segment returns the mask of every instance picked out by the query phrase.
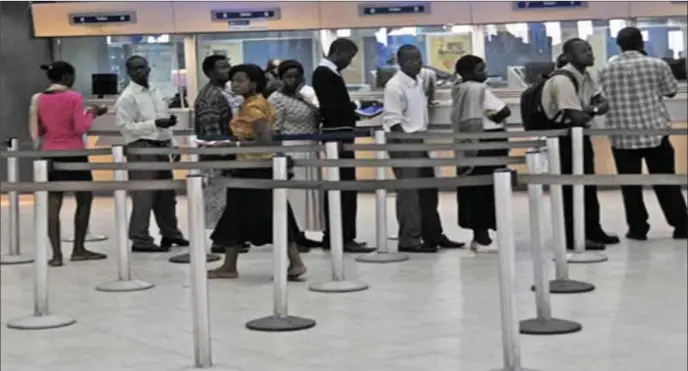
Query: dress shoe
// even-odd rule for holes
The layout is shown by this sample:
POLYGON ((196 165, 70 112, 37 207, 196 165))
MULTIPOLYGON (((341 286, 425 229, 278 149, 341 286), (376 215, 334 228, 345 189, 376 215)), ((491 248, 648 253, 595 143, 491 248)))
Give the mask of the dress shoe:
POLYGON ((439 240, 434 242, 434 244, 435 244, 441 248, 446 249, 460 249, 465 247, 465 243, 458 242, 450 240, 446 235, 442 235, 439 240))
POLYGON ((398 248, 399 252, 410 253, 435 253, 439 252, 439 246, 432 244, 424 243, 420 244, 408 246, 401 246, 401 244, 398 248))
POLYGON ((618 244, 620 241, 619 237, 615 235, 611 235, 607 234, 604 232, 599 232, 588 237, 588 240, 600 244, 605 245, 609 245, 618 244))
POLYGON ((676 228, 673 233, 673 239, 687 239, 688 237, 688 229, 686 228, 676 228))
POLYGON ((351 253, 368 253, 373 252, 377 250, 376 248, 367 247, 367 243, 360 243, 355 241, 351 241, 349 242, 344 244, 344 252, 351 253))
POLYGON ((171 249, 169 246, 165 247, 159 246, 152 242, 140 242, 132 244, 132 252, 141 253, 158 253, 167 252, 171 249))
MULTIPOLYGON (((585 249, 588 251, 601 251, 606 250, 606 246, 605 245, 598 242, 587 240, 586 243, 585 249)), ((575 250, 572 248, 567 248, 567 250, 571 251, 575 250)))
POLYGON ((300 246, 308 249, 322 247, 322 242, 309 239, 304 236, 302 236, 297 239, 296 243, 300 246))
POLYGON ((643 233, 639 231, 634 231, 630 231, 626 233, 626 238, 631 240, 642 241, 647 241, 647 232, 643 233))
POLYGON ((474 252, 475 253, 498 253, 498 248, 495 242, 493 241, 492 241, 488 244, 479 242, 475 240, 471 242, 470 246, 470 250, 474 252))
POLYGON ((171 238, 163 237, 161 240, 160 245, 162 248, 166 248, 168 249, 173 246, 182 247, 187 247, 190 245, 189 241, 185 239, 180 237, 176 238, 171 238))

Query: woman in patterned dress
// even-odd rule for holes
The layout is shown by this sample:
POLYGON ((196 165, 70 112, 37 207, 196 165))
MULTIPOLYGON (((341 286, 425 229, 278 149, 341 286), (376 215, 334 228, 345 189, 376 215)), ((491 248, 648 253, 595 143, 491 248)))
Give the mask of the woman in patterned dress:
MULTIPOLYGON (((277 115, 276 130, 281 134, 312 135, 318 133, 319 127, 318 109, 317 100, 314 93, 308 94, 313 89, 305 85, 304 69, 300 62, 293 60, 287 60, 280 63, 277 72, 279 78, 283 83, 280 89, 271 94, 268 100, 274 106, 277 115)), ((324 224, 323 208, 321 202, 323 193, 314 189, 303 190, 299 189, 289 189, 288 194, 289 202, 294 211, 295 216, 301 231, 322 231, 324 224)), ((298 180, 312 181, 321 179, 319 168, 298 167, 293 169, 293 179, 298 180)), ((294 159, 317 159, 318 154, 314 152, 294 152, 287 154, 294 159)), ((310 140, 290 140, 282 142, 284 146, 295 145, 315 145, 318 141, 310 140)), ((308 247, 315 247, 318 243, 300 236, 298 245, 308 247)))

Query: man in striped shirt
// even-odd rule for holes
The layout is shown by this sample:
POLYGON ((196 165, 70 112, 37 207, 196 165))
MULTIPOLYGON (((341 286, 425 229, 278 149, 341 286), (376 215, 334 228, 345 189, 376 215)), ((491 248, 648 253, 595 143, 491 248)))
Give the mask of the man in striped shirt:
MULTIPOLYGON (((610 103, 610 109, 606 117, 606 126, 612 129, 638 130, 647 129, 668 129, 671 121, 663 98, 672 98, 677 93, 677 83, 669 66, 662 60, 645 55, 643 38, 640 30, 634 27, 628 27, 620 31, 617 37, 617 43, 623 52, 617 58, 611 61, 601 70, 600 79, 604 92, 610 103)), ((642 170, 643 158, 650 174, 675 174, 675 160, 674 149, 667 135, 663 134, 610 135, 611 145, 618 173, 623 174, 640 174, 642 170)), ((673 238, 686 239, 688 219, 686 203, 679 186, 655 186, 654 189, 665 217, 674 230, 673 238)), ((630 239, 645 240, 650 227, 648 223, 648 214, 644 204, 642 187, 638 185, 622 186, 624 206, 629 229, 627 235, 630 239)))

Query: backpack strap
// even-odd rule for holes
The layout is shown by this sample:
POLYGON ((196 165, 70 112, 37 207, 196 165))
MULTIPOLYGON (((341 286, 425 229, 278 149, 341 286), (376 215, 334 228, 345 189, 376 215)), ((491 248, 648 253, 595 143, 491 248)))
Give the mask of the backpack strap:
POLYGON ((576 93, 580 92, 579 91, 579 85, 575 75, 570 71, 563 69, 558 69, 551 74, 550 77, 551 78, 555 76, 560 75, 568 77, 574 86, 576 93))

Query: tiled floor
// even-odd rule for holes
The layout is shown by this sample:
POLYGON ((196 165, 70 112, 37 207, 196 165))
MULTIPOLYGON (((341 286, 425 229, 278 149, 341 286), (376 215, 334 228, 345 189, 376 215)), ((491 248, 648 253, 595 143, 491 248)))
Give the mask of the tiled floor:
MULTIPOLYGON (((347 255, 348 273, 371 284, 368 291, 349 294, 321 294, 308 291, 308 283, 290 283, 290 312, 318 320, 316 328, 298 333, 259 333, 244 329, 245 322, 271 313, 271 263, 269 247, 260 248, 241 258, 240 280, 209 283, 214 363, 240 371, 484 371, 501 367, 501 339, 496 256, 475 256, 465 251, 448 251, 435 255, 413 256, 410 262, 387 265, 359 264, 347 255)), ((94 263, 73 263, 50 271, 52 312, 76 317, 78 324, 62 329, 39 331, 19 331, 6 328, 6 321, 29 314, 32 309, 32 266, 5 266, 1 268, 2 371, 179 371, 192 364, 192 343, 188 266, 168 264, 167 255, 134 255, 132 262, 136 277, 156 283, 155 289, 133 293, 104 293, 93 290, 95 285, 113 278, 116 270, 113 239, 90 245, 93 249, 110 253, 111 259, 94 263)), ((546 371, 685 371, 687 342, 686 295, 686 241, 673 241, 653 195, 647 195, 653 226, 648 243, 624 242, 608 249, 608 263, 571 266, 572 277, 597 284, 597 290, 587 294, 551 297, 555 316, 578 321, 585 327, 581 333, 549 337, 522 336, 522 358, 525 367, 546 371)), ((534 297, 528 290, 532 276, 527 238, 527 200, 522 193, 515 197, 517 244, 517 299, 520 318, 534 315, 534 297)), ((625 231, 620 195, 615 192, 602 192, 601 198, 605 228, 621 234, 625 231)), ((112 206, 110 199, 98 199, 95 205, 91 231, 113 237, 112 206)), ((374 220, 373 197, 366 195, 360 197, 360 240, 374 242, 374 220)), ((442 195, 442 215, 448 235, 465 241, 470 235, 456 226, 456 205, 452 194, 442 195)), ((316 250, 306 256, 310 282, 329 278, 328 255, 316 250)), ((25 251, 32 251, 31 206, 22 206, 22 240, 25 251)), ((63 216, 65 235, 74 204, 67 201, 63 216)), ((185 200, 180 200, 178 209, 182 226, 186 230, 185 200)), ((5 252, 7 235, 4 221, 1 235, 5 252)))

